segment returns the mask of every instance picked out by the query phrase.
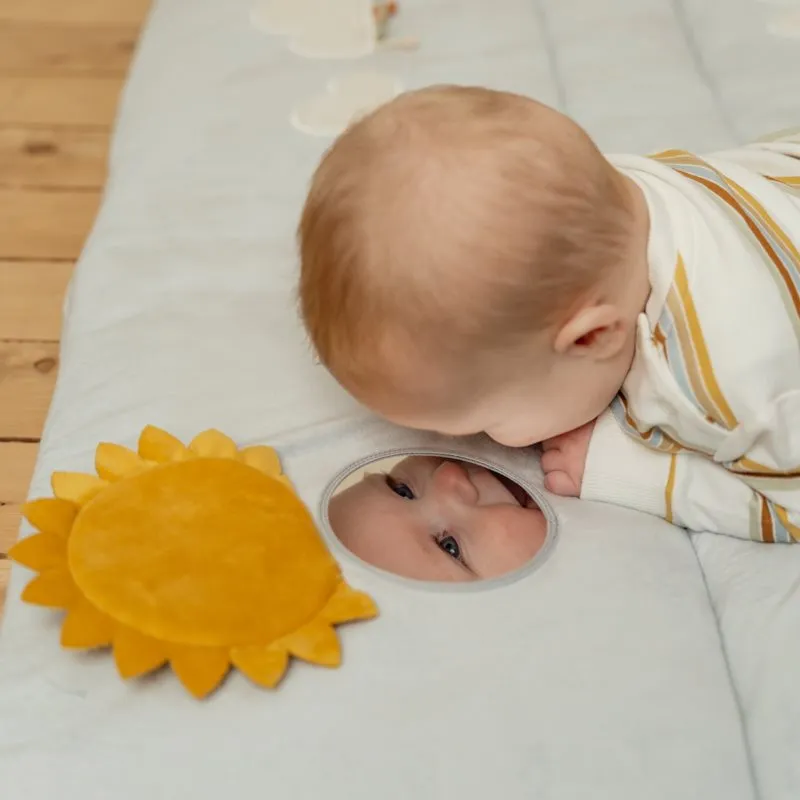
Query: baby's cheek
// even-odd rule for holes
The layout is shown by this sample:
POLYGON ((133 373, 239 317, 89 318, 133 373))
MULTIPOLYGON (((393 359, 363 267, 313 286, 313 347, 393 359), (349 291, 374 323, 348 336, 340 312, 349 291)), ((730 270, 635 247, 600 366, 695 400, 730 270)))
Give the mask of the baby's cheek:
POLYGON ((546 537, 547 527, 544 516, 537 510, 495 506, 486 509, 487 513, 480 536, 481 552, 486 563, 484 571, 487 577, 498 576, 522 566, 533 558, 543 545, 546 537))

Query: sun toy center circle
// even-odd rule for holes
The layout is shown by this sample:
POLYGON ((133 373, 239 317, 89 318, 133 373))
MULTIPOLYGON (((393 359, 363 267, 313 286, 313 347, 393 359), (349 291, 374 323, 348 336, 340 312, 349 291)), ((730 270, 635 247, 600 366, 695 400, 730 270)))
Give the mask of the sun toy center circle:
POLYGON ((230 646, 268 643, 304 625, 325 605, 340 583, 340 573, 317 533, 310 514, 292 490, 280 481, 236 460, 217 458, 201 458, 155 466, 108 486, 81 510, 74 523, 68 546, 68 563, 73 579, 86 598, 104 614, 146 635, 167 642, 207 646, 230 646))

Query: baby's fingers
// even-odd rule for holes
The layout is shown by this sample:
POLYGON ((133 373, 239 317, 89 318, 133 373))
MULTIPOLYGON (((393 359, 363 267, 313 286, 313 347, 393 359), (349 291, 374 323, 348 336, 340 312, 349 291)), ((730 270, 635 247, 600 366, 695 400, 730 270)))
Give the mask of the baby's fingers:
POLYGON ((553 471, 546 475, 544 484, 546 489, 556 495, 568 497, 578 497, 579 493, 578 488, 575 482, 566 472, 560 471, 553 471))
POLYGON ((541 457, 540 461, 542 469, 546 474, 556 471, 563 471, 566 467, 566 459, 562 450, 558 449, 551 449, 544 452, 541 457))

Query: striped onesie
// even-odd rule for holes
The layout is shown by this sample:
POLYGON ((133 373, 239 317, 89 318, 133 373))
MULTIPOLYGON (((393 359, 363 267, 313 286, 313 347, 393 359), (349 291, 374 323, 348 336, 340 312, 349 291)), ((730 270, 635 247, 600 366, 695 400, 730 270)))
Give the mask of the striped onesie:
POLYGON ((636 354, 630 371, 616 400, 597 422, 588 452, 581 496, 641 509, 693 530, 707 530, 765 542, 800 542, 800 137, 795 134, 704 157, 673 150, 650 157, 612 157, 611 162, 643 190, 651 221, 648 254, 651 294, 637 324, 636 354))

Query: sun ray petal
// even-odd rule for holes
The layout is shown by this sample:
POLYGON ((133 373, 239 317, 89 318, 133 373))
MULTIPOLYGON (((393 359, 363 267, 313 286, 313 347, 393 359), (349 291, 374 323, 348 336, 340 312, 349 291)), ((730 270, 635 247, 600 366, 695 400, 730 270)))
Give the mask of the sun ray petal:
POLYGON ((238 450, 235 443, 231 439, 215 429, 211 429, 201 433, 193 439, 189 446, 190 450, 198 456, 212 458, 236 458, 238 450))
POLYGON ((295 488, 289 479, 285 474, 274 476, 270 476, 287 487, 293 492, 295 491, 295 488))
POLYGON ((61 631, 61 643, 63 647, 86 649, 106 647, 111 644, 114 630, 114 622, 85 599, 81 599, 68 609, 61 631))
POLYGON ((95 461, 97 474, 103 479, 109 481, 116 481, 137 474, 147 467, 148 463, 136 453, 128 448, 112 443, 101 443, 97 448, 95 461))
POLYGON ((160 668, 167 662, 167 656, 163 643, 136 631, 118 624, 113 640, 113 650, 116 667, 121 677, 127 679, 141 676, 160 668))
POLYGON ((222 682, 230 667, 230 662, 228 649, 220 647, 202 647, 182 645, 171 645, 169 655, 170 664, 181 682, 192 695, 199 699, 203 698, 213 691, 222 682))
POLYGON ((59 567, 64 567, 66 563, 66 538, 49 533, 39 533, 25 538, 16 543, 8 552, 9 558, 22 565, 38 572, 42 572, 59 567))
POLYGON ((178 439, 165 431, 154 426, 147 426, 143 430, 138 443, 138 453, 144 459, 160 463, 166 463, 186 459, 190 454, 189 449, 178 439))
POLYGON ((263 647, 252 646, 233 648, 231 652, 231 660, 234 666, 256 684, 269 688, 274 688, 280 682, 286 671, 288 664, 288 653, 284 648, 272 646, 263 647))
POLYGON ((353 621, 370 619, 378 616, 378 609, 373 599, 364 592, 354 590, 344 582, 342 582, 323 610, 322 617, 331 624, 339 624, 353 621))
POLYGON ((239 455, 240 459, 246 464, 258 470, 264 474, 273 477, 279 477, 282 473, 282 469, 279 457, 277 453, 273 448, 265 446, 251 446, 243 449, 239 455))
POLYGON ((67 608, 73 604, 79 596, 77 588, 67 568, 50 570, 39 575, 29 582, 23 591, 21 597, 23 601, 31 604, 57 608, 67 608))
POLYGON ((55 498, 43 498, 26 503, 22 507, 22 515, 39 531, 61 537, 65 539, 69 536, 70 530, 78 512, 78 506, 66 500, 55 498))
POLYGON ((108 482, 98 477, 88 474, 68 472, 55 472, 51 477, 51 485, 54 493, 57 498, 71 502, 78 506, 82 506, 86 504, 108 485, 108 482))
POLYGON ((314 621, 286 637, 282 638, 279 643, 287 648, 291 654, 307 662, 330 667, 338 666, 341 661, 341 652, 338 638, 334 629, 323 621, 314 621))

